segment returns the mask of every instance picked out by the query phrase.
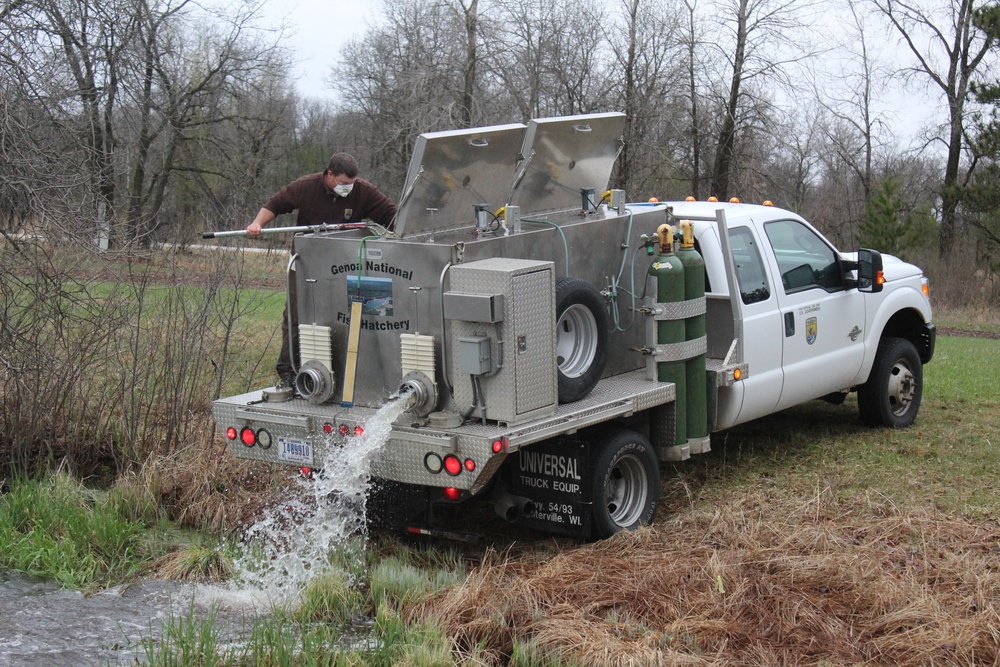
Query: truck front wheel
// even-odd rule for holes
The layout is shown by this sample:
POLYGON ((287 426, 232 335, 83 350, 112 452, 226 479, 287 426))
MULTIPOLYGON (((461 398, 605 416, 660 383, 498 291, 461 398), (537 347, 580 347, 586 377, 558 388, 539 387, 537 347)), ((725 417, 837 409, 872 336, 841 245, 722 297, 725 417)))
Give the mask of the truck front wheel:
POLYGON ((627 429, 617 429, 603 439, 593 452, 591 469, 592 479, 593 534, 595 538, 604 539, 622 530, 634 530, 651 522, 660 498, 660 482, 659 465, 654 451, 648 440, 637 432, 627 429))
POLYGON ((921 402, 922 392, 922 364, 914 344, 905 338, 887 337, 880 341, 876 356, 868 381, 858 389, 859 414, 863 423, 869 426, 882 426, 890 428, 902 428, 910 426, 915 420, 921 402))

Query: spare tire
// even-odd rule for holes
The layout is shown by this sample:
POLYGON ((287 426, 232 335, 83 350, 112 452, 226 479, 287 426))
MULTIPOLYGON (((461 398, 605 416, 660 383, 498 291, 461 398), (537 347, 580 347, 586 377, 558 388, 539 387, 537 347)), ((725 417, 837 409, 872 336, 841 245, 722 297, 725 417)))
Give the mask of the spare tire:
POLYGON ((558 399, 561 404, 579 400, 587 396, 602 376, 606 362, 609 331, 609 318, 602 295, 592 284, 579 278, 566 277, 556 280, 556 314, 557 318, 556 347, 556 359, 558 367, 558 399))

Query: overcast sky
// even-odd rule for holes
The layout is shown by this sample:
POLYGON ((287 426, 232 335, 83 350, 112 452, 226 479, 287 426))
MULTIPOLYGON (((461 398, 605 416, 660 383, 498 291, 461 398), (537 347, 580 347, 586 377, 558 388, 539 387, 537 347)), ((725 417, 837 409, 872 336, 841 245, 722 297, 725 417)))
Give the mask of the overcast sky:
POLYGON ((347 41, 364 33, 367 27, 366 19, 371 23, 381 11, 380 0, 353 0, 333 2, 329 0, 268 0, 264 3, 263 12, 269 23, 286 21, 290 35, 287 45, 291 47, 295 57, 299 64, 296 69, 300 75, 295 87, 302 95, 315 98, 330 99, 335 95, 324 82, 331 66, 339 61, 339 50, 347 41))

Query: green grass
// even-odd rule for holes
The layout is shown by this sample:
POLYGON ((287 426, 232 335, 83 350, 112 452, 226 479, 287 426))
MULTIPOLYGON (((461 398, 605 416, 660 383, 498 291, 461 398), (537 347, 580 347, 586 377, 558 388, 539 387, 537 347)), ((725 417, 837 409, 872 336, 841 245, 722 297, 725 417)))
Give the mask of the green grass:
POLYGON ((673 466, 674 475, 667 474, 665 512, 677 511, 696 502, 720 498, 733 488, 749 485, 773 486, 783 495, 804 497, 828 490, 844 495, 878 494, 894 504, 927 506, 973 518, 1000 517, 1000 393, 994 389, 990 361, 1000 350, 1000 340, 940 337, 934 359, 926 366, 921 410, 912 428, 897 430, 864 427, 857 417, 856 399, 852 396, 841 406, 816 401, 713 435, 713 453, 673 466))
POLYGON ((394 543, 390 554, 371 544, 368 549, 344 548, 332 553, 333 570, 311 580, 294 609, 275 609, 270 616, 248 620, 244 640, 222 648, 224 642, 212 618, 197 618, 193 613, 169 619, 160 639, 145 638, 142 643, 146 660, 152 667, 189 664, 193 656, 203 656, 197 664, 224 667, 300 667, 354 665, 392 666, 403 664, 421 666, 452 665, 451 642, 431 623, 409 623, 402 612, 408 606, 461 579, 464 570, 456 554, 446 551, 405 547, 394 543))
POLYGON ((92 492, 65 474, 55 474, 41 481, 16 481, 9 492, 0 497, 0 566, 54 579, 66 586, 77 588, 101 586, 130 579, 144 573, 149 561, 162 546, 148 538, 159 522, 156 508, 149 506, 138 516, 123 503, 120 495, 92 492))

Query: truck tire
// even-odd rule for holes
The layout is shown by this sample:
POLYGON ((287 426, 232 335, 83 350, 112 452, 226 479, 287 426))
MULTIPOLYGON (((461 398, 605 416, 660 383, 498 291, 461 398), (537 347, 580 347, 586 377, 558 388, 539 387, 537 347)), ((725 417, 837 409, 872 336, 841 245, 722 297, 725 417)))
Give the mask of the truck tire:
POLYGON ((905 338, 885 337, 880 341, 873 366, 867 382, 858 389, 859 414, 863 423, 869 426, 881 426, 891 428, 906 428, 914 422, 921 402, 922 392, 922 363, 914 344, 905 338))
POLYGON ((590 392, 602 376, 607 358, 609 319, 601 293, 590 283, 579 278, 564 277, 556 281, 556 356, 558 368, 558 399, 560 403, 567 403, 583 399, 590 392))
POLYGON ((659 464, 654 451, 648 440, 637 432, 627 429, 616 429, 599 442, 591 456, 592 535, 598 539, 604 539, 622 530, 634 530, 651 522, 660 498, 660 481, 659 464))

